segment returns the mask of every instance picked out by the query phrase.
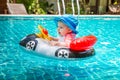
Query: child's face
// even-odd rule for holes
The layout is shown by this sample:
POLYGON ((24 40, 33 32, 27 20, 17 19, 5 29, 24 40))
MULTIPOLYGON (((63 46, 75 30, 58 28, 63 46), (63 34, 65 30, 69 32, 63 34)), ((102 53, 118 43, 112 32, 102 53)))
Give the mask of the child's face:
POLYGON ((72 32, 66 25, 61 22, 58 22, 58 33, 60 36, 64 36, 68 33, 72 32))

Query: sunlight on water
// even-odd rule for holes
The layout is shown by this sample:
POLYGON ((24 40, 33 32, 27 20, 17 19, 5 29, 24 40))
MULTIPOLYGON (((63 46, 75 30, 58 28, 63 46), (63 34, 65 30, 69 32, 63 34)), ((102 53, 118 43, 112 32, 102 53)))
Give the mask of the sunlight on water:
POLYGON ((9 17, 2 17, 1 15, 0 20, 0 70, 0 79, 3 80, 119 80, 120 78, 120 53, 120 42, 119 44, 120 36, 119 38, 120 32, 120 27, 119 25, 120 21, 120 17, 116 18, 108 17, 110 18, 103 18, 98 16, 97 18, 89 17, 88 18, 82 17, 79 18, 79 25, 78 30, 79 32, 77 36, 79 37, 84 36, 91 34, 95 35, 98 39, 98 40, 94 47, 95 49, 95 55, 90 57, 72 60, 63 60, 50 58, 48 57, 35 55, 35 52, 29 51, 26 50, 19 45, 19 41, 28 34, 40 32, 39 31, 37 27, 39 24, 44 26, 49 31, 50 35, 57 36, 56 31, 56 27, 52 17, 46 17, 44 18, 39 16, 35 17, 36 16, 30 17, 15 17, 17 16, 9 17))

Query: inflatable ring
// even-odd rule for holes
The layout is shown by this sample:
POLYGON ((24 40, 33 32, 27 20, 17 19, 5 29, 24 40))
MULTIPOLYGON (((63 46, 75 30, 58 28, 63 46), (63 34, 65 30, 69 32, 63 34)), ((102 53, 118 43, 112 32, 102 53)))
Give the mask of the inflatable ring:
POLYGON ((80 58, 87 57, 93 55, 94 55, 95 52, 93 48, 92 47, 88 47, 90 48, 86 50, 76 50, 72 49, 74 50, 71 49, 73 46, 70 48, 55 46, 53 46, 49 45, 47 41, 41 38, 40 38, 35 34, 31 34, 27 36, 20 41, 20 45, 27 49, 35 51, 36 53, 40 55, 44 55, 49 57, 58 58, 63 58, 61 59, 66 58, 80 58))

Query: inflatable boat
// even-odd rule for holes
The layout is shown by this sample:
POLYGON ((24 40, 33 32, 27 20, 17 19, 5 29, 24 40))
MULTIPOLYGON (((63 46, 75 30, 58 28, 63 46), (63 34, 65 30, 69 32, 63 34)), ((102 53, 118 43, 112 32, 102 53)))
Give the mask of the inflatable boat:
POLYGON ((50 41, 50 38, 46 29, 45 29, 41 26, 37 27, 40 29, 40 33, 34 34, 30 34, 25 37, 20 41, 20 45, 27 49, 28 50, 32 50, 36 52, 37 54, 46 56, 50 57, 59 58, 81 58, 90 56, 95 54, 95 52, 93 46, 96 43, 97 39, 95 36, 91 35, 86 36, 79 38, 78 38, 74 40, 70 43, 70 47, 69 48, 65 47, 55 46, 51 46, 48 42, 49 39, 50 41))

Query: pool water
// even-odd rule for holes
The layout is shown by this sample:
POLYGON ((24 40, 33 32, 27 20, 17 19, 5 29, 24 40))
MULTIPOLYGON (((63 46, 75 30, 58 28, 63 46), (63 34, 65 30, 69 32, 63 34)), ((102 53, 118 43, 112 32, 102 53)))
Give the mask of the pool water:
POLYGON ((57 36, 56 32, 56 28, 55 24, 53 20, 54 16, 25 16, 0 16, 0 80, 119 80, 120 78, 120 28, 120 24, 119 26, 120 20, 120 16, 91 16, 93 17, 87 16, 79 16, 79 26, 78 28, 79 34, 76 36, 79 37, 85 36, 91 34, 95 35, 98 39, 98 40, 94 47, 95 49, 95 55, 90 57, 83 58, 74 60, 65 60, 55 59, 43 56, 34 55, 34 52, 25 50, 19 45, 19 41, 24 37, 29 34, 34 33, 38 33, 39 31, 37 27, 39 24, 43 26, 48 30, 50 35, 55 36, 57 36))

